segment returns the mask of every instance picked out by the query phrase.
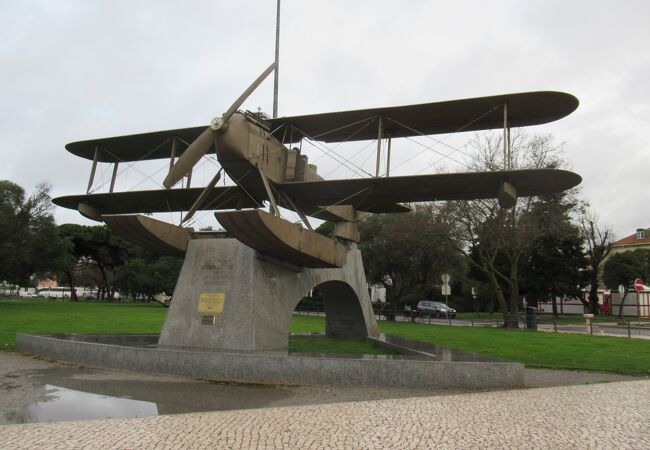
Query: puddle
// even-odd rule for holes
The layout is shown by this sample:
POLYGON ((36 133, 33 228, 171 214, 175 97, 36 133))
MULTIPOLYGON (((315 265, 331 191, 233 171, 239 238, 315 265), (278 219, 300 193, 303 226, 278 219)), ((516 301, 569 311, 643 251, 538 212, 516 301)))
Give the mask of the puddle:
POLYGON ((64 366, 20 372, 20 382, 15 382, 14 374, 3 374, 0 378, 0 425, 7 424, 152 416, 170 414, 267 407, 287 402, 296 395, 296 390, 287 387, 272 385, 250 385, 219 383, 129 372, 113 371, 96 368, 64 366))
POLYGON ((23 423, 47 422, 69 420, 78 420, 154 416, 158 415, 158 408, 156 403, 152 402, 115 397, 68 389, 63 387, 52 385, 45 385, 48 395, 52 397, 51 400, 33 403, 24 407, 18 415, 23 423))

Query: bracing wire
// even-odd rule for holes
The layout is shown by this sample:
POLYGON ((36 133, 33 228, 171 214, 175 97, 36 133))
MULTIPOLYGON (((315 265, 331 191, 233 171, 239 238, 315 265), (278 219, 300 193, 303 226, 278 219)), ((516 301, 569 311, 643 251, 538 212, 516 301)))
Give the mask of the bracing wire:
MULTIPOLYGON (((376 140, 372 140, 366 145, 360 149, 357 153, 353 155, 351 159, 361 154, 366 150, 369 148, 372 148, 375 144, 376 146, 376 140)), ((358 165, 362 168, 365 164, 370 158, 375 153, 373 152, 369 152, 368 156, 358 165)), ((324 175, 324 179, 328 177, 333 173, 340 169, 341 165, 339 165, 324 175)))
POLYGON ((434 142, 433 146, 427 146, 407 137, 408 139, 425 148, 426 149, 403 161, 392 169, 396 169, 429 150, 441 155, 441 158, 435 163, 447 158, 465 167, 469 167, 466 163, 453 159, 450 155, 459 152, 468 157, 472 156, 460 149, 443 142, 455 133, 461 132, 471 125, 502 106, 500 105, 496 105, 447 135, 444 139, 437 139, 433 137, 389 117, 386 117, 386 119, 434 142), (437 144, 443 145, 453 150, 452 152, 445 154, 431 148, 437 144))
POLYGON ((331 158, 339 164, 339 166, 343 166, 358 176, 365 178, 366 176, 371 177, 371 174, 355 164, 350 162, 345 158, 332 151, 324 145, 305 137, 303 140, 315 148, 331 158), (324 149, 320 147, 321 145, 324 149), (333 154, 337 156, 333 156, 333 154))
MULTIPOLYGON (((442 157, 428 164, 423 168, 415 174, 420 174, 430 168, 434 166, 444 159, 446 158, 442 157)), ((463 148, 467 148, 472 142, 476 141, 485 134, 489 132, 491 130, 486 130, 481 132, 476 136, 463 145, 463 148)), ((469 167, 466 163, 465 166, 469 168, 469 167)), ((454 152, 449 153, 453 155, 454 152)), ((424 152, 425 151, 418 153, 420 154, 424 152)))
MULTIPOLYGON (((334 130, 331 130, 324 134, 330 133, 335 131, 366 122, 363 126, 359 128, 349 135, 343 140, 339 142, 335 145, 331 147, 332 150, 338 147, 347 142, 368 126, 376 121, 377 119, 375 116, 370 118, 366 119, 338 128, 334 130)), ((322 154, 313 161, 316 162, 326 155, 322 154)))

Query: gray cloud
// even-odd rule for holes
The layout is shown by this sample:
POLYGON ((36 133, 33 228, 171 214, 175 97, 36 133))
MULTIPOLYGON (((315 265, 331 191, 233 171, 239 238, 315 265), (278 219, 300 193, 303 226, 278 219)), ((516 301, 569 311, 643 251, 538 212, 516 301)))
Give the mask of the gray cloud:
MULTIPOLYGON (((583 176, 583 195, 621 237, 649 224, 644 208, 649 201, 645 179, 650 157, 645 131, 650 119, 650 88, 646 80, 650 68, 648 19, 650 4, 639 0, 615 4, 603 1, 394 2, 380 0, 311 2, 283 0, 280 95, 280 114, 287 115, 422 102, 542 89, 570 91, 582 101, 579 110, 560 122, 531 128, 531 132, 552 132, 559 141, 566 141, 567 156, 573 168, 583 176)), ((75 140, 202 124, 223 111, 241 91, 273 59, 275 1, 93 1, 72 0, 11 2, 0 0, 0 14, 4 19, 0 34, 0 129, 3 154, 0 175, 29 188, 42 179, 52 182, 56 196, 84 191, 90 164, 67 153, 63 144, 75 140)), ((399 173, 415 173, 438 157, 430 152, 414 157, 420 150, 407 142, 395 146, 395 164, 413 158, 399 173)), ((271 110, 272 84, 267 81, 244 105, 250 109, 271 110)), ((117 183, 124 188, 137 184, 139 173, 125 167, 117 183)), ((359 155, 355 160, 361 163, 370 150, 362 144, 337 149, 359 155)), ((57 211, 57 221, 83 221, 75 212, 57 211)), ((324 156, 317 161, 323 174, 336 169, 335 163, 324 156)), ((213 166, 208 161, 196 176, 197 182, 209 178, 213 166)), ((448 138, 459 146, 473 135, 448 138)), ((333 177, 350 176, 344 169, 337 169, 333 177)), ((160 168, 161 162, 145 167, 148 173, 160 168)), ((313 161, 321 152, 311 149, 313 161)))

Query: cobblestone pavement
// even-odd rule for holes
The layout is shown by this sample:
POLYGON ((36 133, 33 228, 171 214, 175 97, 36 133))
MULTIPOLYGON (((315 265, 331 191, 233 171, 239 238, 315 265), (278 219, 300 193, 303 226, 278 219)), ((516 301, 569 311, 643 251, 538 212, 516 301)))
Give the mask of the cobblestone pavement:
POLYGON ((175 415, 141 418, 0 426, 0 449, 24 448, 274 448, 358 448, 409 448, 650 448, 650 380, 491 392, 431 397, 387 400, 175 415))

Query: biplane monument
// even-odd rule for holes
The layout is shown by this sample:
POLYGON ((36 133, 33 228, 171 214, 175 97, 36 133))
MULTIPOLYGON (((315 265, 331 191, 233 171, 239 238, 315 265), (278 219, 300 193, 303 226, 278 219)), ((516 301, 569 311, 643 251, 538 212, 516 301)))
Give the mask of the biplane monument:
POLYGON ((361 254, 356 245, 359 240, 358 223, 369 213, 408 213, 408 203, 441 200, 462 200, 496 198, 504 209, 514 207, 518 197, 556 193, 576 186, 582 179, 574 172, 552 169, 520 170, 404 176, 390 176, 391 140, 403 137, 493 129, 504 129, 504 152, 508 154, 509 128, 543 124, 565 117, 577 108, 578 100, 571 95, 559 92, 531 92, 433 103, 276 118, 239 110, 242 103, 274 69, 274 63, 220 116, 207 127, 185 128, 70 143, 65 147, 73 154, 93 161, 87 194, 55 198, 56 205, 78 210, 84 216, 101 221, 126 238, 164 254, 184 255, 185 260, 173 297, 173 302, 158 342, 160 348, 193 348, 247 352, 286 350, 290 320, 296 304, 314 287, 322 293, 326 309, 326 334, 333 336, 363 338, 379 334, 368 295, 361 254), (322 178, 298 145, 303 138, 329 143, 377 139, 377 169, 374 177, 328 180, 322 178), (171 163, 163 183, 165 189, 121 192, 114 190, 119 164, 166 158, 171 163), (215 154, 221 167, 205 187, 174 187, 183 179, 189 179, 196 164, 206 154, 215 154), (213 211, 226 232, 199 232, 183 225, 199 210, 213 211), (98 163, 113 163, 113 175, 108 193, 89 193, 98 163), (308 217, 334 221, 334 236, 324 237, 313 230, 308 217), (185 213, 181 224, 166 223, 144 214, 172 211, 185 213), (380 176, 379 161, 384 141, 389 160, 385 175, 380 176), (298 213, 302 223, 294 223, 282 217, 280 207, 298 213), (235 184, 230 186, 217 186, 223 171, 235 184))

